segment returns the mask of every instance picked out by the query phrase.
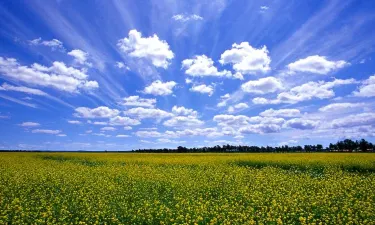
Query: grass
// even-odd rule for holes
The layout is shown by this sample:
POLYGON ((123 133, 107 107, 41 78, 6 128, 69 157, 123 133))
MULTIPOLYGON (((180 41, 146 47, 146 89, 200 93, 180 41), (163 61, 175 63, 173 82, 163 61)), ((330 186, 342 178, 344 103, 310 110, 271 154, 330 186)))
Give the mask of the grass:
POLYGON ((195 154, 93 153, 0 153, 0 224, 164 224, 375 224, 375 154, 357 153, 301 153, 195 154))

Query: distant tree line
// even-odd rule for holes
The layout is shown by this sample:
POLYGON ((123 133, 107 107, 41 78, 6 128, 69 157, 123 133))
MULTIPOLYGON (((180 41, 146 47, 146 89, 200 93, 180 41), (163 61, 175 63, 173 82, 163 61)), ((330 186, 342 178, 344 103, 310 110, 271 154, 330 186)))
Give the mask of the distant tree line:
POLYGON ((164 148, 162 149, 143 149, 133 150, 133 152, 158 153, 189 153, 212 152, 375 152, 375 145, 363 139, 355 141, 348 139, 342 140, 344 141, 339 141, 335 144, 329 144, 329 146, 325 148, 320 144, 315 145, 293 146, 284 145, 276 147, 269 146, 261 147, 257 146, 235 145, 218 145, 211 147, 188 148, 180 146, 175 149, 164 148))

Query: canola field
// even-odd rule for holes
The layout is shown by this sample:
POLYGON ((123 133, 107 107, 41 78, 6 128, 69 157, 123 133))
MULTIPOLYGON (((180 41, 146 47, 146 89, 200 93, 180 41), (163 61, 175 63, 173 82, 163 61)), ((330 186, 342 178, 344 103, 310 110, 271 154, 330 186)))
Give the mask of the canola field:
POLYGON ((0 153, 0 224, 375 224, 375 154, 367 153, 297 153, 204 154, 166 154, 118 153, 0 153))

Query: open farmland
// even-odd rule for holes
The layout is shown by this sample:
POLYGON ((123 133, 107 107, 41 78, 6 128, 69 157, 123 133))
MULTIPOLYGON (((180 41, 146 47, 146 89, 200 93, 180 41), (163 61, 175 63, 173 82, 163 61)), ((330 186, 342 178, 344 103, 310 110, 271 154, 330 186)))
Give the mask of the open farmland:
POLYGON ((0 224, 129 224, 375 224, 375 154, 359 153, 299 153, 205 154, 79 153, 0 153, 0 224))

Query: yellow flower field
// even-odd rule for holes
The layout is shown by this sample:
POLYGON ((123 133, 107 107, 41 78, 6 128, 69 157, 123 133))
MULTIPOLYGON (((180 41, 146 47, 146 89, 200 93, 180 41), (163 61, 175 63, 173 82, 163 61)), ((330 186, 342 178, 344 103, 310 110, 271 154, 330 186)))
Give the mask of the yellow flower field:
POLYGON ((114 153, 0 153, 0 224, 375 224, 375 154, 359 153, 296 153, 204 154, 166 154, 114 153))

